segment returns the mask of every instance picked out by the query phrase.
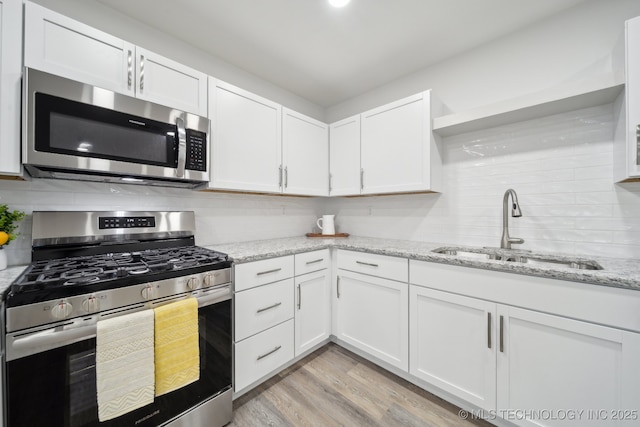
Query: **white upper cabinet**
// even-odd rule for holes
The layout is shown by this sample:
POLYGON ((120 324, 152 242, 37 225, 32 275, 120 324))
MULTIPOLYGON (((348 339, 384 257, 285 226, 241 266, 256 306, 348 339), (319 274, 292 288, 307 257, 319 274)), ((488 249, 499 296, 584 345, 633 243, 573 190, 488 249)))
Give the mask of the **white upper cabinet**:
POLYGON ((330 196, 359 195, 361 190, 360 171, 360 114, 329 125, 330 127, 330 196))
POLYGON ((617 127, 614 148, 614 181, 619 182, 631 178, 640 178, 640 16, 626 22, 625 41, 626 87, 621 106, 622 110, 618 116, 620 122, 617 127))
POLYGON ((283 194, 328 196, 329 164, 328 125, 286 108, 283 108, 282 144, 283 150, 283 194))
POLYGON ((130 43, 30 2, 25 2, 24 60, 25 66, 128 95, 135 96, 157 103, 203 116, 207 116, 207 104, 206 100, 207 78, 205 74, 182 65, 161 56, 137 47, 130 43))
POLYGON ((281 121, 282 109, 280 105, 229 84, 210 78, 209 87, 209 115, 212 122, 211 179, 209 188, 240 191, 249 191, 273 193, 280 193, 282 186, 281 142, 281 121))
POLYGON ((431 124, 432 110, 440 108, 434 101, 430 90, 365 112, 361 116, 361 180, 362 194, 434 191, 439 191, 441 182, 441 159, 436 136, 432 133, 431 124))
POLYGON ((20 148, 20 99, 22 63, 21 58, 21 43, 17 42, 22 38, 22 4, 20 0, 0 0, 0 153, 0 174, 11 175, 21 175, 20 148))

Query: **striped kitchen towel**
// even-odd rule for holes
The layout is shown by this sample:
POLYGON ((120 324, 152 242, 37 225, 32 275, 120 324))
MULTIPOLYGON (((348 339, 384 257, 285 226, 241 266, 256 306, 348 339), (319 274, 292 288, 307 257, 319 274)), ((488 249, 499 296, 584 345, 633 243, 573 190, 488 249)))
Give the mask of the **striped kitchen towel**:
POLYGON ((155 313, 155 395, 160 396, 197 381, 200 373, 199 351, 198 316, 198 303, 196 298, 187 298, 187 299, 165 305, 154 309, 155 313))
POLYGON ((144 406, 153 402, 154 398, 154 314, 151 309, 120 316, 110 319, 97 321, 96 348, 96 373, 98 412, 99 422, 110 420, 144 406))

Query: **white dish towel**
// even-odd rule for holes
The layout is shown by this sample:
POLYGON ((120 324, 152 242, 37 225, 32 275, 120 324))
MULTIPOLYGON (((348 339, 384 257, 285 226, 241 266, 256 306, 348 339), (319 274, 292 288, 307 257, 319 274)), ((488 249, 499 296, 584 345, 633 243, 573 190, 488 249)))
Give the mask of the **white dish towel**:
POLYGON ((140 312, 119 316, 112 319, 102 320, 97 323, 96 372, 98 411, 98 417, 100 422, 112 419, 154 402, 154 310, 145 310, 140 312))

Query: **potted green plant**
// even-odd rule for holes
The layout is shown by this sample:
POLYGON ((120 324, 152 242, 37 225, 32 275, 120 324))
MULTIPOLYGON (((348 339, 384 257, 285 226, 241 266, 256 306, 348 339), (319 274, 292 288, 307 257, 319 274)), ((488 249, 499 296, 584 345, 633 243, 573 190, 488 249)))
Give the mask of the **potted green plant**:
POLYGON ((4 245, 8 245, 18 234, 14 231, 18 227, 17 223, 23 219, 26 215, 24 212, 17 210, 10 211, 6 204, 0 204, 0 270, 4 270, 7 266, 7 260, 6 253, 4 250, 4 245))

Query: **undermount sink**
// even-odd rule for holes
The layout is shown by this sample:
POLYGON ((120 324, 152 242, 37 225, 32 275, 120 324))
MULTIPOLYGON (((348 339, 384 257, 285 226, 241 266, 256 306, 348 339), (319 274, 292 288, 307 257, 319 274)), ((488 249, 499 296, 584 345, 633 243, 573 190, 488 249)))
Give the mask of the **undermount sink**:
POLYGON ((561 257, 557 258, 546 255, 542 255, 520 250, 514 253, 509 250, 495 249, 487 248, 477 249, 444 247, 435 249, 431 252, 467 259, 492 260, 504 261, 544 267, 565 267, 584 270, 603 270, 602 266, 595 261, 578 258, 561 257))

